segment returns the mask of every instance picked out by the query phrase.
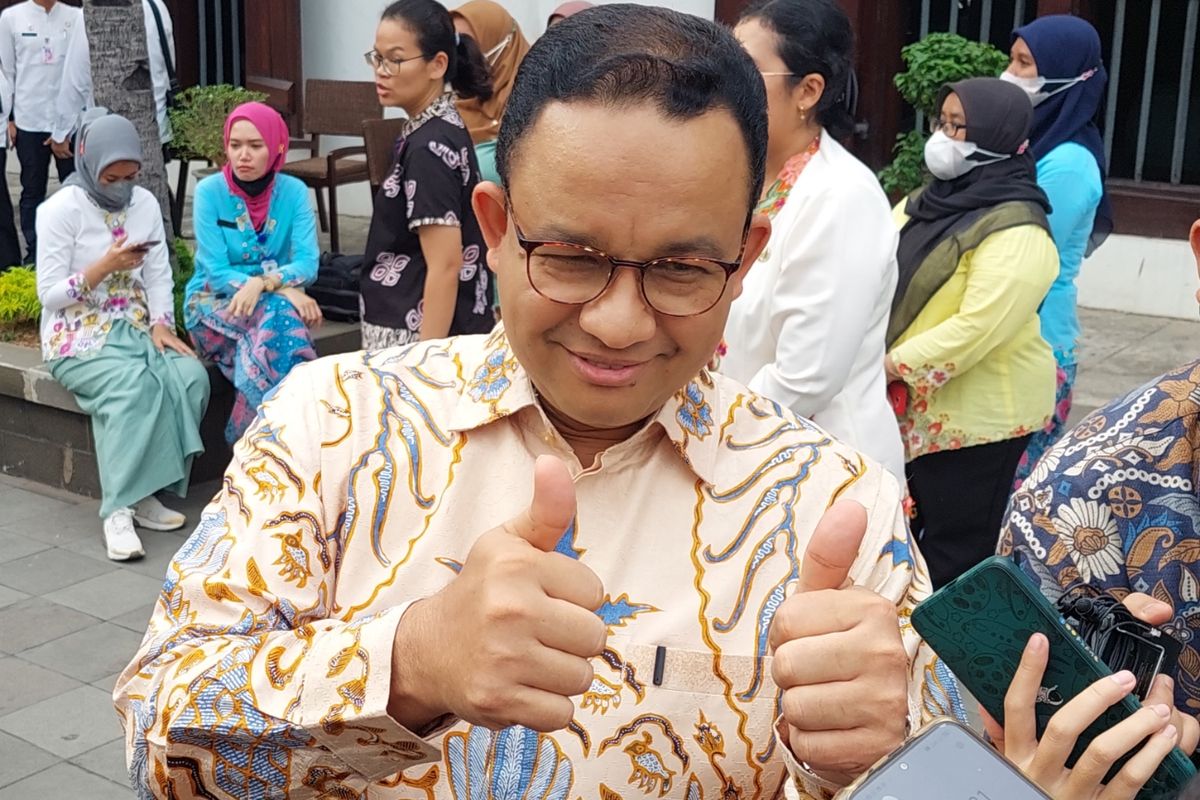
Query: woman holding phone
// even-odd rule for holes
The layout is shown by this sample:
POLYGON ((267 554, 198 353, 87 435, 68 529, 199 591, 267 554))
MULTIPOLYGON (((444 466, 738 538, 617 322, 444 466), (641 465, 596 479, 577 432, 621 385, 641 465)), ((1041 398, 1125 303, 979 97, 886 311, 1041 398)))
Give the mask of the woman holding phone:
POLYGON ((101 513, 108 558, 119 561, 137 558, 145 554, 133 524, 154 530, 174 530, 186 524, 185 516, 162 505, 154 494, 163 489, 185 496, 193 458, 204 451, 198 429, 211 391, 206 370, 189 347, 176 336, 172 278, 159 203, 151 193, 134 185, 143 159, 138 134, 130 121, 99 109, 86 120, 78 138, 77 170, 61 189, 38 209, 37 291, 43 307, 41 334, 43 354, 52 375, 70 391, 91 419, 102 492, 101 513))
POLYGON ((187 328, 203 357, 215 362, 238 393, 224 435, 232 445, 249 427, 265 394, 275 387, 296 364, 317 358, 309 330, 323 322, 320 308, 302 289, 316 279, 319 257, 315 218, 309 202, 307 187, 299 179, 279 173, 287 158, 289 135, 286 123, 276 111, 260 103, 246 103, 236 108, 226 120, 224 137, 227 160, 221 172, 198 183, 194 203, 194 227, 197 244, 195 272, 186 289, 185 316, 187 328))

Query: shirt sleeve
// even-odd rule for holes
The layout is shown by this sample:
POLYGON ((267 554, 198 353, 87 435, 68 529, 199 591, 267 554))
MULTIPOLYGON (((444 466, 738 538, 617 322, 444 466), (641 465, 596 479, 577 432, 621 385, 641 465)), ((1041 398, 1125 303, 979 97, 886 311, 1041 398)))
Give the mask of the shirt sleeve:
MULTIPOLYGON (((909 727, 912 732, 937 716, 951 716, 965 722, 965 710, 954 677, 917 633, 911 622, 911 611, 933 591, 927 569, 909 530, 899 483, 886 471, 877 469, 868 472, 848 489, 844 497, 856 500, 868 509, 868 528, 860 554, 851 571, 851 578, 854 584, 871 590, 895 603, 903 643, 909 658, 909 727)), ((777 743, 801 800, 829 800, 840 788, 823 780, 796 759, 782 734, 781 723, 777 721, 776 730, 777 743)))
POLYGON ((1058 255, 1054 243, 1046 232, 1037 226, 1025 225, 993 233, 965 258, 970 259, 964 296, 958 311, 942 322, 897 346, 890 355, 906 383, 940 386, 947 380, 970 370, 997 347, 1009 341, 1034 316, 1058 273, 1058 255), (940 373, 935 381, 928 376, 933 371, 940 373))
MULTIPOLYGON (((1080 146, 1072 143, 1058 149, 1039 164, 1038 182, 1049 198, 1052 210, 1048 217, 1053 239, 1060 248, 1066 247, 1085 225, 1090 232, 1103 192, 1102 178, 1095 160, 1090 153, 1080 146)), ((1058 275, 1060 284, 1074 282, 1080 264, 1076 264, 1074 273, 1058 275)))
POLYGON ((877 198, 835 190, 832 196, 809 197, 793 228, 783 239, 783 263, 771 304, 769 325, 779 327, 774 361, 762 367, 748 382, 748 389, 776 400, 802 416, 811 417, 825 409, 843 389, 875 314, 877 296, 895 286, 895 255, 898 235, 885 212, 871 225, 862 215, 877 198))
POLYGON ((6 11, 6 13, 0 13, 0 71, 5 79, 2 112, 4 120, 12 118, 15 100, 16 52, 12 19, 12 14, 6 11))
POLYGON ((193 225, 197 247, 195 257, 196 268, 201 271, 210 290, 219 296, 232 296, 247 281, 248 274, 234 268, 229 258, 229 251, 218 221, 221 217, 222 211, 212 186, 201 183, 195 192, 193 225))
POLYGON ((332 367, 329 361, 299 366, 264 403, 257 420, 237 446, 221 492, 204 511, 199 526, 172 561, 140 650, 118 680, 113 698, 124 723, 131 780, 142 798, 281 797, 308 800, 329 796, 327 783, 365 795, 368 784, 441 757, 440 752, 387 716, 394 634, 405 607, 395 607, 373 616, 346 620, 334 614, 340 556, 339 509, 325 506, 320 478, 326 458, 346 457, 343 451, 322 447, 321 423, 311 396, 314 373, 332 367))
POLYGON ((92 82, 90 68, 90 49, 83 23, 81 19, 73 26, 64 59, 62 79, 56 102, 56 120, 52 136, 55 141, 64 141, 76 130, 81 112, 93 105, 92 82))
POLYGON ((284 287, 301 287, 309 285, 316 279, 319 266, 320 254, 315 215, 309 202, 307 188, 300 185, 291 192, 293 210, 292 215, 292 237, 290 245, 290 261, 279 268, 284 287))
POLYGON ((58 205, 44 204, 39 210, 36 222, 37 240, 37 290, 39 301, 45 310, 53 312, 81 303, 89 304, 93 303, 92 289, 97 287, 88 287, 82 271, 76 272, 72 270, 77 232, 77 215, 62 213, 58 205))
POLYGON ((407 159, 404 176, 404 191, 407 198, 407 216, 409 229, 414 231, 425 225, 461 226, 465 211, 463 207, 464 187, 469 181, 470 162, 468 148, 456 151, 441 141, 433 140, 422 146, 413 148, 407 159))
POLYGON ((157 202, 152 195, 147 195, 142 198, 153 206, 153 215, 151 239, 160 242, 148 252, 141 269, 142 279, 146 288, 150 316, 152 325, 162 324, 174 332, 176 325, 173 289, 174 283, 168 252, 167 240, 157 202))

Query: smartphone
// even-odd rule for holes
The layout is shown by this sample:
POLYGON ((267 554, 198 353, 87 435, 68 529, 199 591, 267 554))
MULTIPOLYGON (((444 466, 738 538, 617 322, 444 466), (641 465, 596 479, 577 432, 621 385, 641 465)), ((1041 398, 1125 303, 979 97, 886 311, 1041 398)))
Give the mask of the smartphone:
MULTIPOLYGON (((1058 709, 1097 680, 1113 674, 1106 664, 1096 657, 1027 576, 1009 558, 994 557, 984 561, 925 600, 912 613, 913 626, 987 712, 1001 724, 1004 719, 1004 698, 1030 636, 1038 631, 1049 639, 1049 660, 1035 709, 1037 733, 1040 739, 1050 718, 1058 709)), ((1178 747, 1170 753, 1138 796, 1139 800, 1174 797, 1197 771, 1178 747)), ((1080 735, 1066 765, 1072 766, 1094 738, 1136 712, 1142 705, 1132 694, 1113 706, 1080 735)), ((1128 759, 1124 758, 1115 764, 1107 777, 1115 775, 1128 759)))
POLYGON ((849 789, 847 800, 930 800, 932 786, 936 785, 937 800, 1051 800, 1048 796, 1006 759, 967 728, 950 718, 939 718, 927 725, 898 750, 877 764, 849 789))
POLYGON ((155 246, 161 244, 161 240, 152 240, 150 241, 143 242, 130 246, 129 249, 141 251, 147 251, 155 246))

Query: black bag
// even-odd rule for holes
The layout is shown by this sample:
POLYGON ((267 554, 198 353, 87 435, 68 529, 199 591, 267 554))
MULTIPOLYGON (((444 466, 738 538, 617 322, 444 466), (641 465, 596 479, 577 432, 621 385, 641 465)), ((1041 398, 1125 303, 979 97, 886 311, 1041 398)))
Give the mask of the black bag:
POLYGON ((181 85, 178 79, 170 47, 161 14, 155 0, 151 0, 149 4, 154 17, 161 48, 168 76, 169 82, 166 98, 166 108, 170 109, 176 107, 181 89, 181 85))
POLYGON ((305 290, 318 304, 327 319, 345 322, 358 322, 360 318, 359 286, 363 255, 347 255, 324 253, 321 257, 316 281, 305 290))

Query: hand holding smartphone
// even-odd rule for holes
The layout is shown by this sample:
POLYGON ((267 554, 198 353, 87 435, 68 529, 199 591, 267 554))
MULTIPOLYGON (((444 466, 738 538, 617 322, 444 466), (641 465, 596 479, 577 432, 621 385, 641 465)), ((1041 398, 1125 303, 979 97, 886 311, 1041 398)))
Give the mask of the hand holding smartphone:
MULTIPOLYGON (((933 595, 913 612, 913 625, 983 707, 1000 725, 1005 723, 1005 699, 1033 634, 1044 634, 1049 644, 1041 684, 1033 693, 1035 737, 1040 741, 1052 716, 1096 682, 1112 678, 1112 671, 1087 648, 1058 612, 1011 560, 999 557, 988 559, 933 595)), ((1095 721, 1080 732, 1064 762, 1071 769, 1094 740, 1139 712, 1141 705, 1126 689, 1117 701, 1096 714, 1095 721)), ((1143 798, 1173 797, 1196 772, 1186 755, 1176 747, 1164 759, 1136 797, 1143 798)), ((1139 749, 1133 748, 1113 764, 1104 777, 1106 781, 1115 777, 1139 749)))
POLYGON ((161 240, 151 240, 127 246, 128 249, 144 253, 147 252, 154 247, 161 244, 161 240))

